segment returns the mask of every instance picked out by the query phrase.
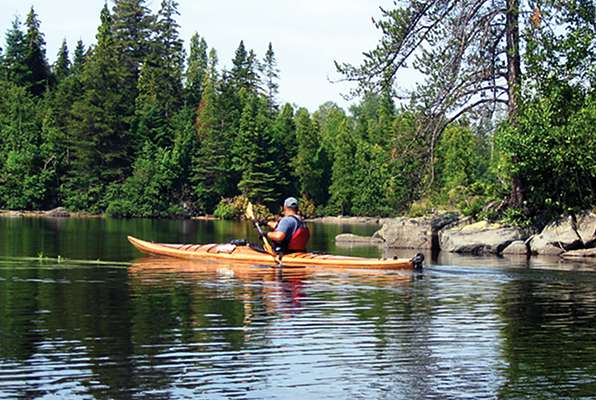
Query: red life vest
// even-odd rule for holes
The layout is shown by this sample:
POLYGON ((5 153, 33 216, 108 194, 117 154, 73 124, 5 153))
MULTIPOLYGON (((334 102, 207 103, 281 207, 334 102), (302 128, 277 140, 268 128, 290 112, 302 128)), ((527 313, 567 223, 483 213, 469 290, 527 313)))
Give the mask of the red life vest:
POLYGON ((306 245, 310 238, 310 232, 308 228, 302 220, 294 216, 290 216, 296 220, 299 226, 298 228, 291 237, 287 245, 287 250, 294 251, 306 251, 306 245))

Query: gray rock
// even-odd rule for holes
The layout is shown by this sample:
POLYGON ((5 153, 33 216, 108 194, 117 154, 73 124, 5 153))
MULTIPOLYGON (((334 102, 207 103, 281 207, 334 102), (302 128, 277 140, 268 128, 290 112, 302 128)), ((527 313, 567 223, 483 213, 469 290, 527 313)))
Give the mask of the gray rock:
POLYGON ((392 248, 432 249, 433 230, 430 218, 395 218, 384 220, 383 226, 372 237, 383 240, 386 246, 392 248))
POLYGON ((521 240, 516 240, 512 242, 502 251, 503 256, 504 255, 526 255, 530 252, 529 251, 528 247, 525 241, 521 240))
POLYGON ((347 233, 345 234, 341 234, 337 235, 335 239, 336 243, 341 244, 358 244, 365 245, 382 244, 383 242, 381 239, 367 236, 363 236, 347 233))
POLYGON ((585 247, 591 247, 596 245, 596 213, 588 211, 577 216, 577 221, 576 228, 577 232, 581 239, 585 247))
POLYGON ((575 225, 570 218, 563 218, 546 226, 540 234, 534 236, 530 242, 530 249, 533 254, 554 255, 558 255, 565 251, 577 249, 584 246, 581 238, 575 229, 575 225))
POLYGON ((485 221, 481 221, 472 224, 464 225, 457 225, 453 227, 445 229, 439 232, 439 239, 441 250, 449 252, 480 254, 495 254, 500 253, 513 242, 524 238, 524 234, 521 229, 497 224, 491 224, 485 221))
POLYGON ((70 212, 69 212, 63 207, 59 207, 54 209, 53 209, 46 212, 46 216, 50 217, 54 217, 61 218, 70 217, 70 212))
POLYGON ((434 215, 431 218, 431 226, 434 232, 437 232, 444 228, 460 221, 459 214, 451 212, 446 213, 434 215))
POLYGON ((307 222, 316 222, 330 224, 378 224, 380 219, 373 217, 360 217, 338 216, 327 216, 325 217, 321 217, 317 218, 307 219, 307 222))
POLYGON ((588 249, 583 249, 568 251, 561 254, 561 258, 562 257, 566 259, 591 258, 595 258, 596 260, 596 248, 590 248, 588 249))

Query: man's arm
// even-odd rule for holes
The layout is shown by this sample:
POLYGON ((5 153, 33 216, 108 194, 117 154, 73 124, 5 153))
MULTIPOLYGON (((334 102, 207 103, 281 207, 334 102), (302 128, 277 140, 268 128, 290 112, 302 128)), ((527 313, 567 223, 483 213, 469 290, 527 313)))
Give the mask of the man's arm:
POLYGON ((282 231, 272 231, 274 232, 269 232, 267 233, 267 237, 272 240, 279 243, 286 239, 286 233, 282 231))

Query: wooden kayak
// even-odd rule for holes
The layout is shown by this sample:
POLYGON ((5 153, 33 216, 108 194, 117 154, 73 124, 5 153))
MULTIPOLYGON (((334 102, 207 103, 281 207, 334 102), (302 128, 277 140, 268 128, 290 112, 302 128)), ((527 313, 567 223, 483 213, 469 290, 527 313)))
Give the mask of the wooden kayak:
MULTIPOLYGON (((150 242, 128 236, 129 242, 137 249, 145 254, 180 258, 185 259, 200 259, 239 263, 245 263, 275 266, 276 262, 273 256, 259 251, 247 246, 237 246, 229 244, 167 244, 150 242)), ((283 266, 324 267, 354 268, 363 269, 418 269, 422 267, 423 255, 417 255, 411 259, 375 259, 358 257, 329 255, 304 252, 284 255, 282 262, 283 266)))

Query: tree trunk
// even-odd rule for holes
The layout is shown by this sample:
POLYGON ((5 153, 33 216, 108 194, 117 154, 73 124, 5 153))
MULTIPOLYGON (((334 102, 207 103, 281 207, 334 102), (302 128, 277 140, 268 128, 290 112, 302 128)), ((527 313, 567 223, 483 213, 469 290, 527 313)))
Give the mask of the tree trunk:
MULTIPOLYGON (((507 70, 508 98, 508 118, 510 123, 515 126, 517 123, 517 116, 519 103, 521 84, 521 66, 519 44, 519 0, 507 0, 506 22, 507 70)), ((524 192, 523 183, 518 175, 512 176, 512 188, 510 204, 515 207, 519 207, 523 203, 524 197, 524 192)))

